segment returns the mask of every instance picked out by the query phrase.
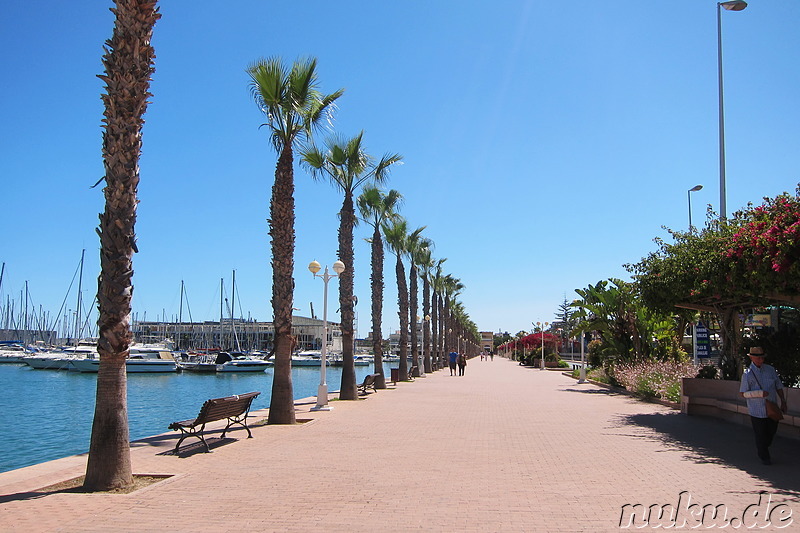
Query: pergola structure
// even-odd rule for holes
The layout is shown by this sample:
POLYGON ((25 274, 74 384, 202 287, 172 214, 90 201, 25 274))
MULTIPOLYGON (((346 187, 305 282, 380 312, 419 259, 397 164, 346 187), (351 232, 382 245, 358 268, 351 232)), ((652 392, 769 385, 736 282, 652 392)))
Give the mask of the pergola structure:
POLYGON ((774 294, 761 297, 739 298, 708 297, 692 302, 675 303, 675 307, 716 314, 719 327, 719 333, 722 338, 723 348, 720 359, 720 366, 726 377, 731 377, 734 372, 738 372, 736 364, 736 355, 742 342, 743 327, 740 317, 746 310, 763 307, 786 306, 800 308, 800 295, 791 295, 774 294))

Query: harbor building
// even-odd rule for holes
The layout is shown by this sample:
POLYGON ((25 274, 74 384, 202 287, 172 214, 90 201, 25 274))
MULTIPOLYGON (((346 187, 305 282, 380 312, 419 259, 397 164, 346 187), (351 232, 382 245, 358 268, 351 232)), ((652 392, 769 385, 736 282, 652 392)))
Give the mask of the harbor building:
MULTIPOLYGON (((131 327, 135 342, 146 344, 162 342, 166 339, 173 340, 176 350, 207 350, 272 352, 274 337, 274 323, 254 320, 224 318, 220 321, 180 322, 134 321, 131 327)), ((292 333, 297 340, 296 351, 320 350, 322 346, 323 330, 323 320, 300 316, 293 316, 292 333)), ((341 323, 328 321, 328 350, 339 353, 342 349, 341 323)))

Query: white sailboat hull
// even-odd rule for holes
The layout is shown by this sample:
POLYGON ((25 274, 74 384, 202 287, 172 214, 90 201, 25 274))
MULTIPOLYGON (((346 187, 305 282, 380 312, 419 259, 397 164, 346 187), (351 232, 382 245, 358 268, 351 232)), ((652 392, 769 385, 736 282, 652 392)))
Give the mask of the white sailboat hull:
MULTIPOLYGON (((126 360, 126 373, 165 373, 177 371, 177 365, 175 361, 159 359, 130 359, 126 360)), ((76 359, 69 362, 71 368, 79 372, 90 373, 97 373, 99 368, 99 359, 76 359)))

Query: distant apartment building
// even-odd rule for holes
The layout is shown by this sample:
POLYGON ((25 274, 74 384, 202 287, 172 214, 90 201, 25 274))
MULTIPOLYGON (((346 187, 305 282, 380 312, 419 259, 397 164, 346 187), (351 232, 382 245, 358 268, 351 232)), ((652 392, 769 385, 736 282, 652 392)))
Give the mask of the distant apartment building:
MULTIPOLYGON (((187 350, 192 349, 199 350, 203 349, 233 351, 243 350, 250 351, 254 350, 268 352, 273 349, 274 335, 274 324, 270 322, 261 322, 254 320, 232 319, 225 319, 221 321, 185 322, 158 322, 136 321, 131 325, 135 342, 146 343, 160 342, 167 338, 175 342, 176 349, 187 350)), ((297 341, 296 350, 301 351, 322 349, 323 321, 318 319, 300 316, 292 316, 292 333, 297 341)), ((341 324, 334 322, 328 322, 328 350, 334 352, 342 352, 341 324)))
POLYGON ((7 342, 16 342, 31 345, 36 344, 53 345, 59 343, 62 339, 59 338, 56 331, 52 330, 13 329, 0 329, 0 341, 7 342))
POLYGON ((481 338, 480 342, 481 350, 487 353, 493 351, 494 343, 493 345, 494 340, 494 336, 493 332, 486 332, 484 331, 480 333, 481 338))

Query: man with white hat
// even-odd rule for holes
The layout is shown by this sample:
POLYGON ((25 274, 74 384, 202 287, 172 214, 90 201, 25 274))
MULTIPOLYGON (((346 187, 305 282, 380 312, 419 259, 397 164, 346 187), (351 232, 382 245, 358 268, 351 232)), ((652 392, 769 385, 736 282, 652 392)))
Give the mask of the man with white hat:
POLYGON ((751 364, 742 377, 740 388, 740 396, 746 398, 748 410, 755 435, 758 455, 764 465, 772 464, 769 449, 778 427, 778 420, 769 417, 767 402, 770 401, 776 404, 779 396, 781 401, 780 409, 783 413, 787 413, 787 405, 783 390, 783 385, 773 366, 764 363, 765 355, 763 348, 758 346, 750 347, 749 356, 751 364))

